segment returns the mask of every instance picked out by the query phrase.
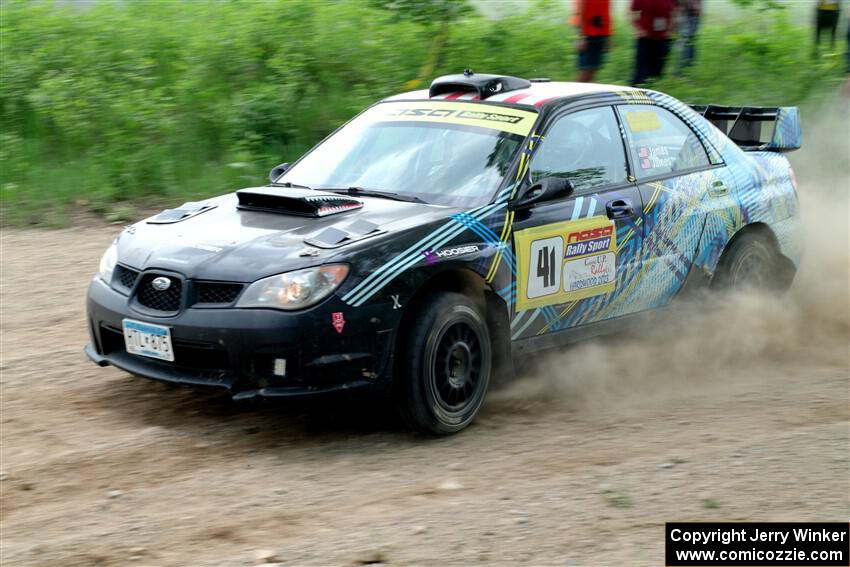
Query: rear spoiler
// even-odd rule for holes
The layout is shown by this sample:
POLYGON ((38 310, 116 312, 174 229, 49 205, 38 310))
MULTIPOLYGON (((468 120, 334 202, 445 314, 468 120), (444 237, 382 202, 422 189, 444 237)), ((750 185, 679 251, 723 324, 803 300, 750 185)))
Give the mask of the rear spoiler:
POLYGON ((692 109, 699 113, 713 124, 741 148, 746 151, 774 151, 785 152, 800 149, 802 142, 802 135, 798 107, 735 107, 712 105, 691 105, 692 109))

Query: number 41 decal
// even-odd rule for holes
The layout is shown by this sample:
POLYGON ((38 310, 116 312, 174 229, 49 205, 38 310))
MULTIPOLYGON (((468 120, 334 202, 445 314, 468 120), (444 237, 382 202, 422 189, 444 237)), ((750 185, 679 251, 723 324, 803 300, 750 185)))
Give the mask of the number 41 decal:
POLYGON ((563 239, 559 236, 532 241, 530 247, 530 255, 531 265, 526 272, 525 281, 528 299, 532 299, 556 293, 561 288, 561 267, 563 255, 563 239))
POLYGON ((548 287, 554 284, 555 280, 555 253, 554 248, 544 247, 538 251, 538 260, 537 275, 539 278, 543 278, 543 286, 548 287))
POLYGON ((616 235, 614 223, 602 215, 578 220, 561 222, 517 231, 514 235, 518 259, 517 292, 517 311, 549 305, 561 304, 570 301, 612 292, 616 285, 616 235))

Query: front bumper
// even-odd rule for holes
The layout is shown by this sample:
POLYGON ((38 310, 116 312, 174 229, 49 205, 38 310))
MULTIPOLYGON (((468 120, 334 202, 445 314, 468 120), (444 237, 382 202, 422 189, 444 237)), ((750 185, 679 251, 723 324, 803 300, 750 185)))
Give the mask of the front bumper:
POLYGON ((88 289, 87 310, 91 343, 84 349, 89 358, 100 366, 112 365, 137 376, 178 384, 213 388, 229 392, 236 399, 305 396, 385 386, 391 380, 393 333, 397 321, 386 317, 388 310, 380 306, 351 309, 334 296, 313 309, 293 313, 267 309, 205 308, 184 308, 174 316, 158 317, 135 311, 127 297, 95 277, 88 289), (175 359, 172 363, 128 353, 124 345, 122 321, 127 318, 170 327, 175 359), (342 313, 346 321, 341 333, 336 332, 331 315, 336 312, 342 313), (285 360, 285 376, 279 376, 274 373, 276 358, 285 360))

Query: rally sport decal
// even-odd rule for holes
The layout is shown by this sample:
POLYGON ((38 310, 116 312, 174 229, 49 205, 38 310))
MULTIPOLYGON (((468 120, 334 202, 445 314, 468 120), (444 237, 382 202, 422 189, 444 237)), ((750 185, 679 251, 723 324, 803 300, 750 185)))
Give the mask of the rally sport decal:
POLYGON ((517 276, 518 291, 516 301, 518 311, 567 302, 612 292, 616 286, 616 230, 613 222, 603 215, 584 219, 550 224, 518 231, 514 234, 518 260, 519 272, 517 276))

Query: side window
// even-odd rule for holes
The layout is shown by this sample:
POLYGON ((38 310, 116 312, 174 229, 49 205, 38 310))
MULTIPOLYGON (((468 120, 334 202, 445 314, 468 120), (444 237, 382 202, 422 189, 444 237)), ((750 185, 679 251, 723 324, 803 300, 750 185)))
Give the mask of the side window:
POLYGON ((710 163, 704 147, 692 130, 677 117, 666 109, 649 105, 623 105, 618 107, 626 132, 635 175, 638 180, 652 176, 661 175, 702 167, 708 167, 710 163))
POLYGON ((621 134, 612 107, 600 107, 573 113, 560 118, 547 131, 529 166, 531 181, 535 182, 545 177, 552 176, 564 177, 570 179, 578 192, 589 189, 627 181, 627 169, 621 134))

